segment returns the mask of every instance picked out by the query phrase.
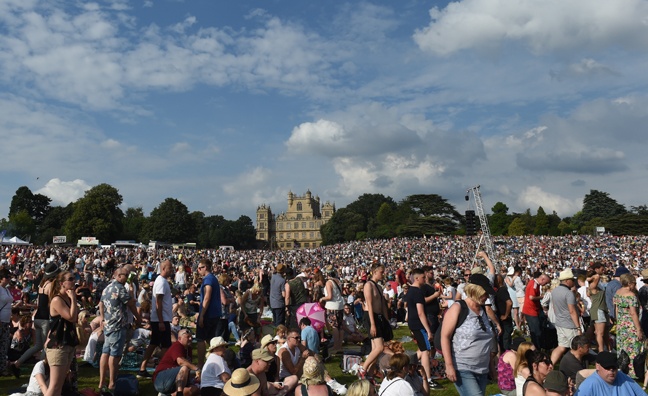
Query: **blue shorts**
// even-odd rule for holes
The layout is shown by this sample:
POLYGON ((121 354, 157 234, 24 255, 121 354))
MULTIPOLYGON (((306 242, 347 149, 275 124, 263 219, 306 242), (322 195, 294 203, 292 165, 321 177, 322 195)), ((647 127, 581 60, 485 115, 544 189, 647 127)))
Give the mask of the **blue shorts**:
POLYGON ((125 328, 120 330, 104 334, 105 338, 104 344, 102 350, 102 354, 108 354, 113 357, 121 357, 122 355, 126 339, 126 335, 127 331, 125 328))
POLYGON ((154 382, 154 387, 157 392, 167 394, 175 394, 177 390, 176 378, 182 366, 178 366, 178 367, 166 369, 157 373, 154 382))

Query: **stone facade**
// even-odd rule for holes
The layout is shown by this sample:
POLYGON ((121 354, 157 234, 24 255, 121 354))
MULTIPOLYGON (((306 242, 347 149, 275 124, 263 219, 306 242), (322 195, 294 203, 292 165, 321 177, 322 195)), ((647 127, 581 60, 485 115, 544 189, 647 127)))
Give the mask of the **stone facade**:
POLYGON ((318 196, 313 197, 309 190, 304 196, 298 196, 289 191, 288 196, 288 210, 277 215, 273 214, 270 207, 263 204, 258 207, 256 213, 256 239, 266 245, 266 248, 283 250, 316 248, 320 246, 322 242, 320 227, 328 221, 335 212, 335 205, 327 201, 322 205, 318 196))

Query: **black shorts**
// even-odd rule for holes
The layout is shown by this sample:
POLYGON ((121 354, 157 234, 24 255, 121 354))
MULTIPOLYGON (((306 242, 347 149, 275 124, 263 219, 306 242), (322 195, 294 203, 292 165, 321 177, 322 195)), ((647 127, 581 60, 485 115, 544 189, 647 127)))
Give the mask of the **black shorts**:
POLYGON ((171 338, 171 333, 170 322, 163 322, 165 326, 165 330, 160 332, 158 322, 151 322, 151 336, 150 345, 154 345, 163 348, 168 348, 172 345, 171 338))
POLYGON ((205 341, 210 342, 212 338, 216 337, 217 329, 220 319, 221 318, 204 318, 203 321, 204 327, 200 327, 197 323, 196 328, 196 341, 205 341))
POLYGON ((430 341, 428 337, 427 333, 424 328, 419 330, 412 330, 411 333, 414 340, 418 347, 419 351, 429 351, 431 350, 431 346, 430 341))
POLYGON ((381 323, 382 320, 387 320, 380 314, 374 314, 374 320, 376 331, 376 337, 371 337, 370 331, 371 327, 370 316, 369 318, 370 313, 368 311, 364 311, 363 322, 365 328, 369 334, 369 337, 373 339, 378 338, 385 338, 385 335, 383 333, 383 327, 381 323))

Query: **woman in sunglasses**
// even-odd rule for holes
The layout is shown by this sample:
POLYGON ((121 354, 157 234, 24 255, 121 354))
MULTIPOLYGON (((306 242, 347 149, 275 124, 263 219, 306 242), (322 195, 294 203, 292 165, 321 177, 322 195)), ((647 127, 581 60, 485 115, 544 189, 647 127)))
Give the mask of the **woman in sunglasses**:
POLYGON ((545 396, 546 392, 543 385, 548 373, 553 370, 553 365, 551 359, 543 352, 535 350, 528 350, 525 354, 530 374, 523 386, 523 396, 545 396))
POLYGON ((489 322, 484 307, 485 302, 489 295, 495 293, 487 278, 480 274, 470 276, 470 282, 464 287, 465 299, 465 304, 454 304, 446 311, 441 329, 440 341, 446 368, 446 376, 455 386, 461 396, 476 395, 484 395, 488 381, 489 363, 495 335, 489 322), (460 314, 462 314, 463 322, 459 323, 460 314))
POLYGON ((79 310, 75 290, 75 277, 69 272, 61 272, 55 279, 50 292, 50 328, 46 350, 47 358, 50 368, 50 382, 45 396, 57 396, 61 394, 62 388, 72 362, 75 357, 75 348, 78 344, 78 340, 75 325, 77 323, 79 310))

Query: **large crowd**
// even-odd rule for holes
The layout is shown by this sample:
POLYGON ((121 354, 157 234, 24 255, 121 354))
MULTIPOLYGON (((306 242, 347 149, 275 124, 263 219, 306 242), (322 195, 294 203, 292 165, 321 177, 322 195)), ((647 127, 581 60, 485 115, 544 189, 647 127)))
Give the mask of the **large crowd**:
POLYGON ((648 324, 648 285, 642 283, 648 276, 648 236, 627 237, 570 235, 563 237, 526 236, 493 238, 494 258, 484 253, 480 237, 433 237, 362 241, 290 251, 190 249, 47 246, 2 246, 0 257, 0 375, 30 378, 27 388, 16 391, 29 396, 79 394, 76 377, 80 364, 94 366, 100 374, 96 392, 108 394, 121 386, 117 373, 131 370, 139 379, 149 378, 159 394, 244 396, 253 381, 259 385, 250 394, 267 396, 328 391, 390 396, 403 393, 422 395, 441 387, 435 379, 449 378, 460 394, 484 394, 488 380, 497 383, 502 394, 531 395, 558 390, 558 394, 587 394, 584 389, 602 389, 594 380, 632 392, 642 388, 634 379, 644 377, 638 365, 648 324), (358 374, 358 383, 341 385, 323 369, 323 362, 336 357, 352 363, 356 344, 363 349, 357 365, 348 368, 358 374), (408 325, 418 352, 406 352, 391 331, 399 325, 408 325), (297 311, 309 302, 323 312, 323 323, 297 311))

